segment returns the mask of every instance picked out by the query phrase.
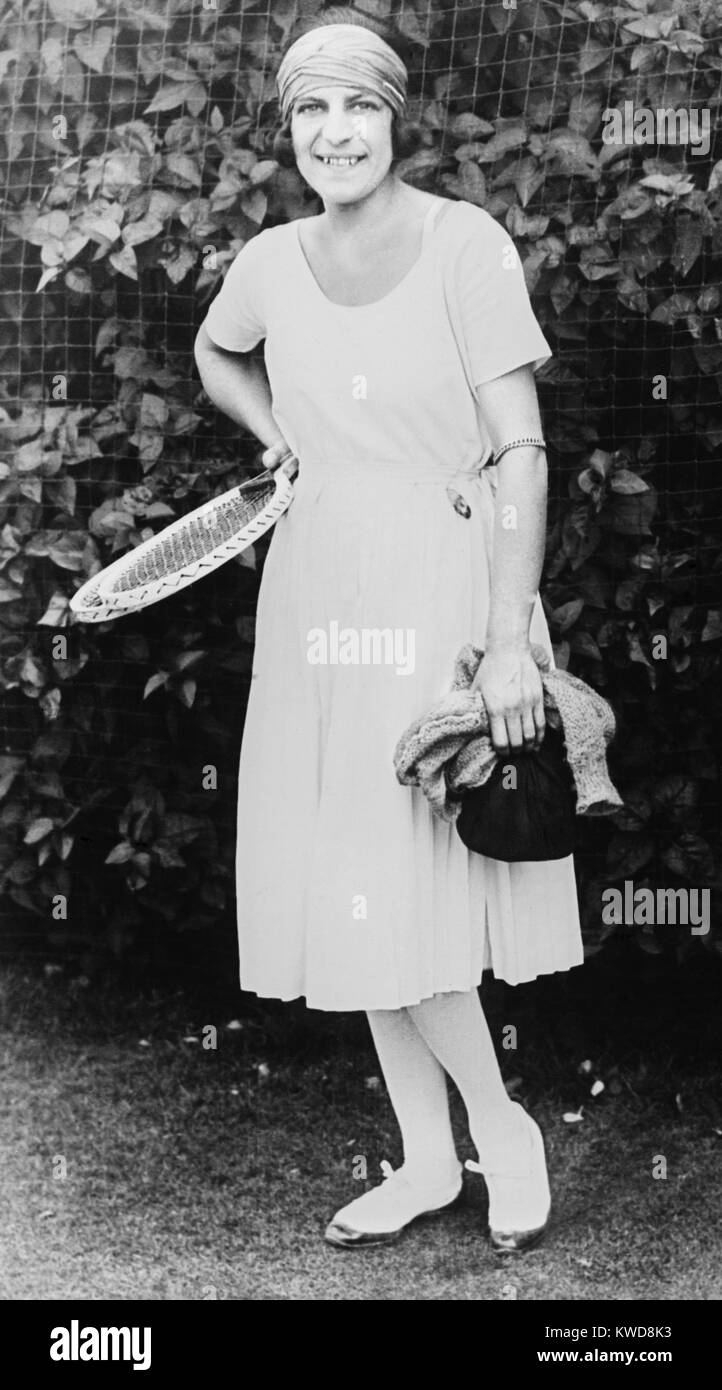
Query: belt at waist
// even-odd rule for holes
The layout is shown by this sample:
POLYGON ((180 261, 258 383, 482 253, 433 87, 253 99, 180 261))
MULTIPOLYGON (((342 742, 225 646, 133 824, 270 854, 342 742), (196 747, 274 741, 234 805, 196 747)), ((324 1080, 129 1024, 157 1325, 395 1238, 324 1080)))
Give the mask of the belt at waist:
POLYGON ((380 482, 389 479, 416 484, 420 483, 447 486, 465 480, 479 480, 486 467, 481 463, 471 468, 416 467, 411 463, 376 459, 363 460, 299 460, 299 481, 304 477, 309 481, 325 481, 335 478, 339 481, 358 479, 380 482))

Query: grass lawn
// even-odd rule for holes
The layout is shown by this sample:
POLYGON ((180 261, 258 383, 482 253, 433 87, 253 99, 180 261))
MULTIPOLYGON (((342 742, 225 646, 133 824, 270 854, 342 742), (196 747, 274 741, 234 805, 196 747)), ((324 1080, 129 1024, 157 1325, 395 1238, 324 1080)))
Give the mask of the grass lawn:
MULTIPOLYGON (((228 1028, 234 1010, 202 1008, 181 992, 129 997, 55 976, 4 970, 2 1032, 2 1164, 0 1297, 7 1299, 502 1300, 719 1299, 722 1295, 722 1113, 718 1059, 686 1069, 660 1046, 614 1060, 564 1055, 538 1035, 533 1055, 503 1058, 513 1095, 528 1104, 544 1129, 555 1208, 545 1244, 520 1260, 497 1260, 485 1243, 485 1193, 482 1178, 467 1173, 464 1201, 447 1216, 412 1227, 395 1246, 364 1251, 336 1250, 320 1239, 324 1221, 365 1186, 352 1172, 364 1155, 370 1183, 380 1179, 379 1161, 402 1159, 395 1124, 362 1016, 308 1015, 301 1004, 269 1010, 253 998, 235 1004, 241 1027, 228 1028), (206 1024, 217 1027, 217 1048, 202 1046, 206 1024), (604 1080, 604 1090, 591 1097, 593 1079, 604 1080), (562 1119, 583 1106, 580 1123, 562 1119)), ((460 1158, 473 1157, 459 1097, 452 1095, 460 1158)))

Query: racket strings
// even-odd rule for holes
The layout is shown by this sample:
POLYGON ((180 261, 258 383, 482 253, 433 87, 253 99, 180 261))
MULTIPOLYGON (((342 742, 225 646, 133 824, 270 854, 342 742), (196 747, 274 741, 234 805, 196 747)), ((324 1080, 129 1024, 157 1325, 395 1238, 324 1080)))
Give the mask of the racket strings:
POLYGON ((135 560, 130 557, 127 566, 112 585, 111 592, 125 591, 165 578, 206 557, 210 551, 230 540, 255 518, 259 512, 274 495, 275 487, 272 473, 247 480, 227 500, 215 499, 205 512, 187 517, 183 526, 158 535, 156 544, 135 560))

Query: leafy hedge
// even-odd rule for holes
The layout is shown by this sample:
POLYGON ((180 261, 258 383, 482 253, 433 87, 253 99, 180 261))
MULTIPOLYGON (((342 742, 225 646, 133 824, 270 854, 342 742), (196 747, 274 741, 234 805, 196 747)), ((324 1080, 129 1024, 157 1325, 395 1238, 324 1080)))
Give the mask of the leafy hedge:
MULTIPOLYGON (((0 769, 0 875, 7 943, 18 948, 37 938, 93 956, 167 943, 177 953, 180 931, 207 932, 232 918, 237 759, 252 651, 254 601, 263 549, 144 613, 97 627, 76 624, 67 603, 83 579, 168 520, 228 487, 257 465, 260 445, 217 413, 198 384, 192 340, 227 264, 258 229, 313 210, 313 196, 294 170, 280 169, 268 155, 276 123, 274 66, 296 13, 315 14, 321 5, 210 0, 13 0, 0 55, 2 103, 13 115, 2 138, 5 187, 0 222, 5 332, 0 357, 0 668, 6 714, 0 769)), ((477 7, 367 0, 367 11, 396 15, 413 48, 410 111, 424 125, 424 147, 398 170, 410 183, 482 205, 509 230, 522 254, 535 309, 556 356, 538 376, 553 475, 544 596, 559 659, 609 695, 620 719, 612 771, 628 803, 614 824, 583 828, 578 861, 588 947, 599 948, 601 889, 632 877, 637 885, 720 888, 718 769, 721 612, 718 537, 722 364, 722 168, 718 100, 722 62, 714 0, 679 0, 663 12, 652 0, 609 5, 586 0, 477 7), (643 106, 708 110, 713 130, 708 155, 677 145, 613 145, 603 141, 604 110, 643 106)), ((720 948, 720 939, 644 929, 638 939, 650 951, 720 948)))

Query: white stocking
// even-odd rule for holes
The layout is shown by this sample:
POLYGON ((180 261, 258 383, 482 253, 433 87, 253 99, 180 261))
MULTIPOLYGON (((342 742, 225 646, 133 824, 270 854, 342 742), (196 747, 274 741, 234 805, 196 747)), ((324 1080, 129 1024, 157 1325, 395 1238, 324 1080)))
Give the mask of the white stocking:
POLYGON ((460 1171, 451 1125, 445 1072, 405 1009, 376 1010, 366 1013, 386 1085, 402 1135, 405 1173, 422 1185, 443 1185, 460 1171))
POLYGON ((408 1013, 431 1050, 457 1086, 467 1110, 470 1134, 482 1162, 488 1162, 490 1171, 499 1172, 509 1164, 509 1157, 524 1141, 524 1121, 517 1107, 509 1098, 502 1079, 492 1040, 476 988, 466 992, 450 992, 436 995, 408 1008, 408 1013))

